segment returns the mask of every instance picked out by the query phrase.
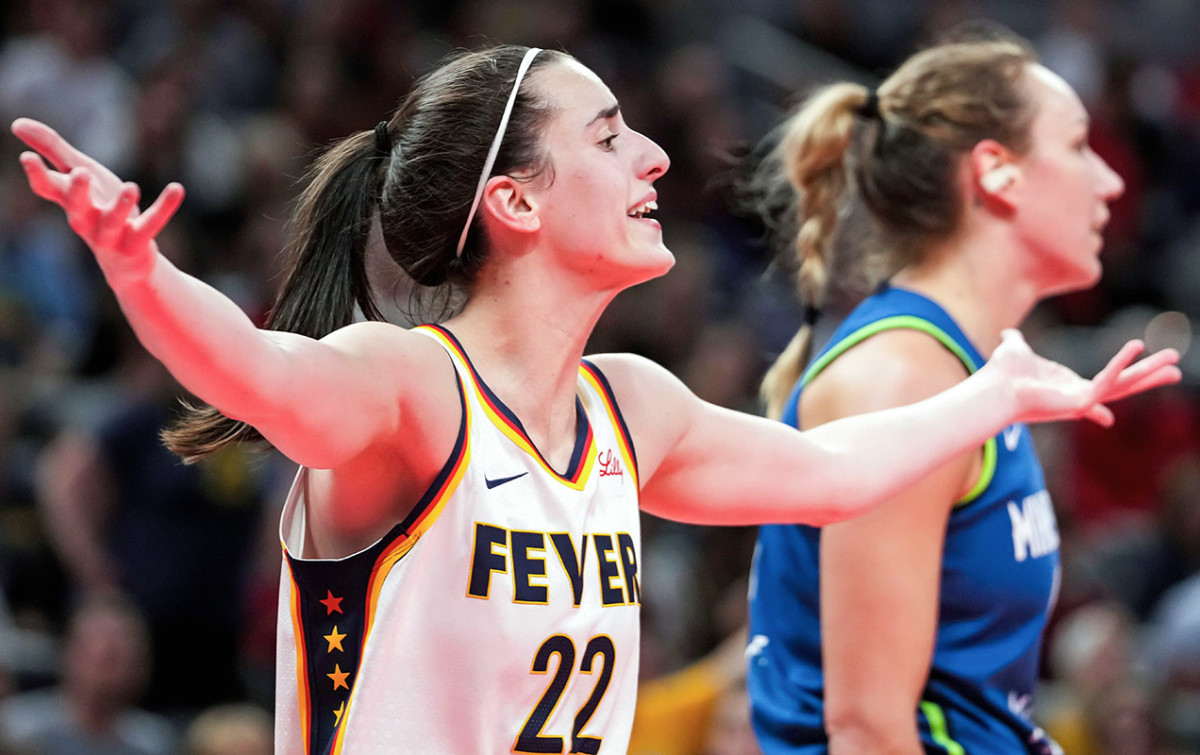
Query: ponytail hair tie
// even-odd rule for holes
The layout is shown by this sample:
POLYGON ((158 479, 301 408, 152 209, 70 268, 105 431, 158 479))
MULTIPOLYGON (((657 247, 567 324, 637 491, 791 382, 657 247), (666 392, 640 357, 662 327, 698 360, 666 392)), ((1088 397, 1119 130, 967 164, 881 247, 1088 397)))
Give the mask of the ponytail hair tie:
POLYGON ((376 155, 380 157, 389 157, 392 149, 392 141, 388 129, 388 125, 387 121, 381 121, 376 126, 374 130, 375 140, 376 155))
POLYGON ((857 111, 858 115, 868 120, 874 120, 880 118, 879 103, 879 97, 876 89, 872 88, 868 91, 866 99, 857 111))
POLYGON ((803 324, 810 328, 814 327, 820 318, 821 314, 821 310, 817 307, 811 304, 806 304, 803 309, 803 324))

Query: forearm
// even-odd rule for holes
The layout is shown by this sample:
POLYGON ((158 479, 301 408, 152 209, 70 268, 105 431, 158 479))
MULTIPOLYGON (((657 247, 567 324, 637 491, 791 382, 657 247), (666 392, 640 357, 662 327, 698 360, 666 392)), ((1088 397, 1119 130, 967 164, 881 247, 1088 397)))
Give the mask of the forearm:
POLYGON ((824 512, 823 524, 858 515, 880 501, 899 494, 952 459, 974 449, 1017 419, 1017 406, 1010 383, 984 370, 948 389, 916 403, 840 419, 803 432, 804 439, 816 445, 820 459, 813 467, 813 474, 795 481, 800 488, 809 487, 808 496, 816 497, 817 509, 824 512))
POLYGON ((36 498, 44 530, 62 564, 78 584, 89 590, 113 590, 119 588, 119 578, 116 566, 104 545, 104 532, 112 502, 112 484, 92 442, 84 437, 68 433, 57 439, 44 450, 35 467, 36 498))
POLYGON ((272 398, 282 398, 281 367, 282 349, 257 327, 232 300, 202 281, 179 270, 154 248, 152 262, 144 273, 123 276, 109 275, 109 282, 128 321, 144 347, 165 366, 185 388, 231 417, 252 421, 254 412, 262 412, 272 398))
POLYGON ((886 498, 900 494, 946 462, 980 446, 1014 419, 1015 405, 1007 384, 982 372, 924 401, 841 419, 802 432, 778 422, 708 405, 697 417, 643 488, 643 508, 654 514, 676 520, 713 525, 749 525, 767 523, 802 523, 820 526, 859 515, 886 498))
POLYGON ((843 725, 828 731, 830 755, 860 755, 865 752, 877 755, 922 755, 924 751, 918 735, 914 716, 910 716, 906 725, 887 725, 877 721, 861 720, 843 725))

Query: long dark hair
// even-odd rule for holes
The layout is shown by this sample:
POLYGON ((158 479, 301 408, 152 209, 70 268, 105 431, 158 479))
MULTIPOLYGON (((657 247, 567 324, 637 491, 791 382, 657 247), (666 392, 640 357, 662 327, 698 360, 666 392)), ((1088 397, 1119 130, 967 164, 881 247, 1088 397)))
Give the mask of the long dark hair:
MULTIPOLYGON (((456 255, 457 242, 473 200, 475 189, 526 47, 500 46, 456 55, 419 80, 383 128, 358 132, 336 143, 311 166, 291 219, 285 278, 265 327, 320 338, 356 320, 384 320, 367 276, 367 241, 377 212, 386 252, 415 281, 425 287, 470 286, 486 257, 487 243, 477 214, 461 255, 456 255)), ((551 172, 549 157, 541 143, 541 134, 552 110, 527 79, 522 84, 491 175, 520 172, 526 180, 551 172)), ((191 463, 231 443, 263 441, 262 434, 246 423, 230 419, 210 405, 186 402, 184 415, 162 434, 168 448, 191 463)), ((533 61, 530 72, 566 55, 544 50, 533 61)))

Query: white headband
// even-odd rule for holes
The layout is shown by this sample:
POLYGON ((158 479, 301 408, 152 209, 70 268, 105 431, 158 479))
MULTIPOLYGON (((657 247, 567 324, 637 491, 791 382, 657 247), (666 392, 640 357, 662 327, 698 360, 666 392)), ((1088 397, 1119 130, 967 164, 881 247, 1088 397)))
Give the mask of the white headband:
POLYGON ((477 187, 472 205, 456 248, 456 257, 461 257, 466 240, 500 147, 511 115, 520 85, 534 58, 542 49, 533 47, 527 50, 518 69, 511 92, 498 128, 486 158, 482 172, 477 187))

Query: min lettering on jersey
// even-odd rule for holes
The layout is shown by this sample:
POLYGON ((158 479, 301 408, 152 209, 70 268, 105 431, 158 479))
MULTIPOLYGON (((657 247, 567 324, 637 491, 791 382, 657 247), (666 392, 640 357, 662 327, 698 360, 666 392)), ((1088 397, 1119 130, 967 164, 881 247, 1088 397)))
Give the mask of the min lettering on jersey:
POLYGON ((1022 562, 1030 557, 1037 558, 1054 552, 1059 546, 1059 537, 1051 500, 1047 491, 1041 490, 1025 498, 1019 506, 1015 501, 1008 502, 1007 507, 1012 525, 1012 537, 1015 561, 1022 562))

